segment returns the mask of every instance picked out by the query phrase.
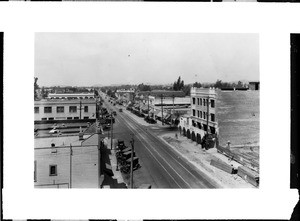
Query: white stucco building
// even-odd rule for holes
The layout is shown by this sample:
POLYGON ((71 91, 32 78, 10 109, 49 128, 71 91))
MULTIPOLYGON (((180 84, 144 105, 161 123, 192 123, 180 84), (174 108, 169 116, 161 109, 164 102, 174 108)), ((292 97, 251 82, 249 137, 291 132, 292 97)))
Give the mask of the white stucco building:
POLYGON ((47 100, 34 101, 34 120, 37 121, 61 120, 66 120, 87 119, 96 119, 96 99, 74 99, 70 100, 66 99, 49 99, 47 100))
POLYGON ((213 135, 215 138, 219 133, 218 125, 216 117, 216 101, 217 97, 215 89, 209 88, 197 88, 193 87, 191 90, 191 111, 189 116, 183 117, 180 118, 179 129, 181 133, 199 144, 200 144, 205 134, 213 135))

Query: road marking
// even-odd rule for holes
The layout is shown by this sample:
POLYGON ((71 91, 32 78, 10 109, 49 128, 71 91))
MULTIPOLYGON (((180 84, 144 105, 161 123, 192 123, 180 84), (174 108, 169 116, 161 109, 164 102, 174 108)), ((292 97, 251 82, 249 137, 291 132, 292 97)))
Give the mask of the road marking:
MULTIPOLYGON (((175 161, 185 170, 197 180, 199 181, 199 179, 192 173, 183 165, 175 158, 169 153, 166 150, 162 149, 166 154, 167 154, 175 161)), ((139 124, 137 121, 128 114, 127 113, 132 120, 132 121, 134 120, 137 124, 137 126, 135 126, 139 129, 137 130, 143 130, 146 134, 147 132, 149 136, 153 137, 152 140, 154 137, 154 135, 149 132, 147 131, 149 130, 146 130, 140 125, 139 124)), ((215 186, 210 182, 208 181, 210 180, 206 180, 207 182, 213 186, 215 186)), ((204 184, 200 181, 205 187, 206 185, 204 184)), ((204 176, 200 174, 198 174, 201 176, 204 176)), ((153 149, 158 153, 154 148, 153 149)), ((184 181, 184 182, 186 181, 182 178, 184 181)), ((206 178, 204 177, 203 177, 204 179, 206 178)), ((179 155, 178 158, 180 157, 179 155)), ((176 170, 175 172, 177 173, 176 170)), ((163 158, 162 156, 161 158, 163 158)))
MULTIPOLYGON (((182 188, 176 181, 175 179, 159 161, 153 154, 146 146, 145 144, 145 146, 148 151, 153 157, 160 165, 167 173, 173 180, 179 188, 182 188)), ((132 130, 135 130, 132 126, 128 124, 128 127, 132 128, 131 129, 133 133, 134 131, 132 130)), ((142 143, 144 142, 137 136, 136 136, 138 140, 142 143)), ((139 136, 141 136, 140 133, 139 136)))
MULTIPOLYGON (((191 188, 191 187, 184 179, 179 173, 178 175, 178 172, 174 170, 174 169, 165 159, 165 158, 160 155, 157 151, 157 150, 154 149, 152 145, 148 143, 148 144, 160 157, 175 173, 191 188)), ((181 188, 179 184, 178 184, 174 178, 166 169, 158 160, 153 154, 147 147, 146 144, 145 146, 148 151, 158 162, 164 169, 172 178, 180 188, 181 188)), ((128 122, 123 118, 126 123, 130 128, 134 131, 141 137, 145 139, 145 137, 138 133, 137 132, 137 130, 133 127, 131 123, 128 122)), ((141 139, 140 139, 137 137, 140 141, 141 142, 142 142, 141 139)))

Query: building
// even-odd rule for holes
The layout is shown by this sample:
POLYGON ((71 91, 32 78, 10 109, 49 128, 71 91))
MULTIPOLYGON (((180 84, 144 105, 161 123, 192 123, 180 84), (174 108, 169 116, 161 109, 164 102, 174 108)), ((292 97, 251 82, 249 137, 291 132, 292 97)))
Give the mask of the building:
POLYGON ((191 110, 190 115, 185 117, 181 117, 180 120, 179 127, 180 133, 195 141, 199 144, 203 143, 203 138, 207 136, 217 138, 218 133, 219 133, 218 129, 218 125, 216 117, 216 101, 217 97, 215 89, 197 88, 193 87, 191 90, 191 110))
POLYGON ((159 120, 169 124, 173 122, 173 123, 177 120, 178 116, 185 114, 190 110, 190 97, 185 95, 184 91, 178 91, 156 90, 151 91, 141 92, 137 94, 134 108, 139 111, 140 111, 144 114, 148 114, 148 108, 150 117, 153 117, 159 120))
POLYGON ((249 89, 252 90, 261 90, 259 89, 260 87, 260 82, 249 82, 249 89))
POLYGON ((49 93, 48 95, 48 99, 95 99, 95 94, 93 93, 49 93))
POLYGON ((132 102, 134 98, 134 93, 135 93, 134 89, 124 90, 126 89, 120 89, 116 91, 116 96, 118 100, 126 103, 132 102))
POLYGON ((72 100, 64 99, 49 99, 47 100, 34 101, 34 116, 35 122, 42 121, 50 121, 69 120, 92 119, 96 119, 96 99, 70 99, 72 100))
POLYGON ((39 138, 35 138, 34 161, 34 184, 35 188, 98 188, 100 185, 99 181, 100 173, 100 153, 98 149, 97 142, 94 141, 94 136, 96 136, 96 141, 98 134, 84 136, 84 140, 82 140, 77 136, 39 138))

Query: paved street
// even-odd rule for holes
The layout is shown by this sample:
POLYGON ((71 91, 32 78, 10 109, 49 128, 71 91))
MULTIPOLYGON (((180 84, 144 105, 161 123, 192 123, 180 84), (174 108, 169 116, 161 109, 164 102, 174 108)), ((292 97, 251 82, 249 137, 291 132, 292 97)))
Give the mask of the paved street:
POLYGON ((218 186, 212 180, 180 156, 166 144, 162 140, 157 137, 159 130, 155 130, 155 127, 151 126, 144 126, 139 124, 129 115, 133 115, 127 111, 119 112, 119 106, 113 106, 105 100, 104 105, 110 109, 117 111, 116 122, 114 125, 114 138, 126 141, 125 142, 126 146, 130 146, 131 135, 134 134, 135 144, 135 149, 136 153, 139 158, 142 167, 135 171, 134 172, 134 185, 138 186, 142 184, 150 184, 154 188, 215 188, 218 186))

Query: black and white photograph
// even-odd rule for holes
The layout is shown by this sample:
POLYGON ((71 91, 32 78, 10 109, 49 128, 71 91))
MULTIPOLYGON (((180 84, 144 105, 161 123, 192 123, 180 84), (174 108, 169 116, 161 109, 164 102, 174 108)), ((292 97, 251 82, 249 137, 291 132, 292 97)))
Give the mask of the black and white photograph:
POLYGON ((34 68, 34 188, 139 188, 148 189, 173 188, 178 189, 201 188, 259 188, 260 81, 259 76, 259 35, 255 33, 244 34, 232 33, 92 33, 35 33, 34 68))
POLYGON ((0 3, 0 31, 4 33, 3 86, 3 175, 3 219, 26 220, 190 220, 227 219, 297 219, 297 213, 293 212, 299 198, 297 144, 293 143, 297 135, 297 106, 291 94, 296 77, 294 69, 298 51, 294 37, 300 32, 298 23, 300 4, 207 3, 155 3, 78 2, 16 2, 0 3))

